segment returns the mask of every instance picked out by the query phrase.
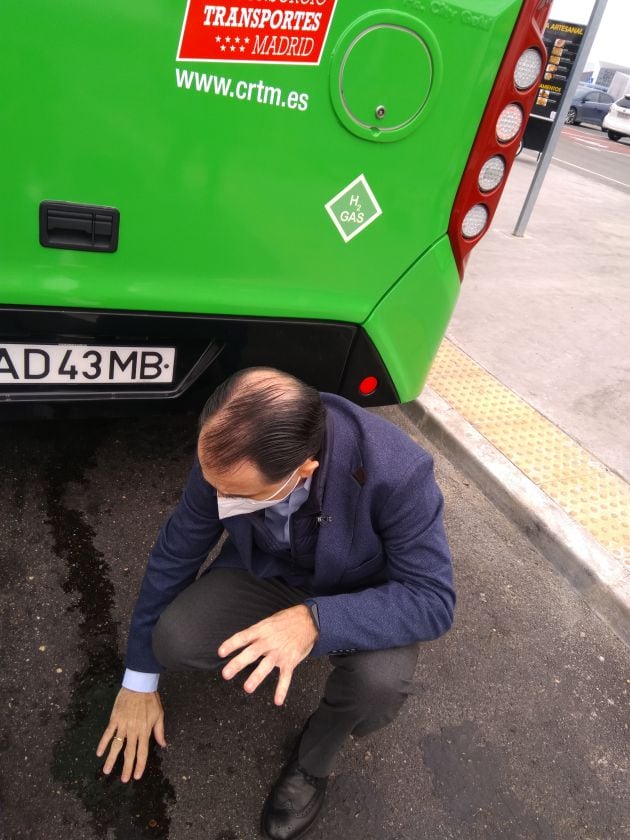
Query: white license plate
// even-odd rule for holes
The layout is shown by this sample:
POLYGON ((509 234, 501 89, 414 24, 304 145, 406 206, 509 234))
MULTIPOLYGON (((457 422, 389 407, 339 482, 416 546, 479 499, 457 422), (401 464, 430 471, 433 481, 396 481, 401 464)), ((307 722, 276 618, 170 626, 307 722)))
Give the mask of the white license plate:
POLYGON ((172 383, 174 378, 175 348, 77 345, 55 345, 7 343, 0 345, 0 384, 54 384, 77 385, 102 384, 133 384, 172 383))

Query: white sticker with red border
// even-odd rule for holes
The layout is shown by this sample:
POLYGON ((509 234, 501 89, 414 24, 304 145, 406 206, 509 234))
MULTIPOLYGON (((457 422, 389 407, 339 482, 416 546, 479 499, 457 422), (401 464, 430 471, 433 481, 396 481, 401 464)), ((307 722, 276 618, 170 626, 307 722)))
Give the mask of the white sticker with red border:
POLYGON ((237 2, 209 3, 204 0, 188 0, 177 56, 177 61, 226 62, 270 64, 319 65, 327 38, 337 0, 241 0, 237 2))

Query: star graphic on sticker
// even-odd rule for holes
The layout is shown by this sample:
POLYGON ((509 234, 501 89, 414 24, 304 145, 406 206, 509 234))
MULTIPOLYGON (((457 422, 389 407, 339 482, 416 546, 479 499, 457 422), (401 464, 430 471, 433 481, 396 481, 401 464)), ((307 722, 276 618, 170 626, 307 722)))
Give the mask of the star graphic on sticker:
POLYGON ((225 45, 221 45, 221 51, 226 51, 226 47, 225 45))
POLYGON ((231 43, 231 38, 230 36, 226 36, 225 40, 227 44, 231 43))
POLYGON ((216 36, 215 40, 216 40, 217 43, 221 43, 221 36, 216 36))
POLYGON ((230 48, 231 53, 232 52, 235 52, 236 48, 233 44, 230 48))
POLYGON ((242 46, 239 48, 241 53, 243 53, 245 51, 245 47, 243 46, 242 46))
POLYGON ((240 42, 240 38, 237 36, 234 40, 236 44, 239 44, 240 42))
POLYGON ((249 44, 250 42, 250 40, 247 36, 244 40, 245 44, 249 44))

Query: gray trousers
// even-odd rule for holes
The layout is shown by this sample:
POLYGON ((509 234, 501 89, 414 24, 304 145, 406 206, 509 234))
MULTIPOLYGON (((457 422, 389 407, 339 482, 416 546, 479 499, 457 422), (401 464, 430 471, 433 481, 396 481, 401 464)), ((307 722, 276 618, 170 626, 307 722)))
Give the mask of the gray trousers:
MULTIPOLYGON (((162 614, 153 632, 153 649, 156 657, 167 670, 217 670, 227 662, 218 657, 217 650, 221 643, 234 634, 279 611, 304 602, 307 593, 287 585, 278 579, 257 579, 245 571, 219 568, 208 572, 183 591, 162 614)), ((331 772, 338 751, 350 734, 365 735, 386 725, 394 719, 410 692, 418 654, 418 644, 386 650, 363 651, 348 655, 329 656, 333 669, 327 681, 323 698, 306 725, 299 745, 299 764, 312 776, 326 776, 331 772)))

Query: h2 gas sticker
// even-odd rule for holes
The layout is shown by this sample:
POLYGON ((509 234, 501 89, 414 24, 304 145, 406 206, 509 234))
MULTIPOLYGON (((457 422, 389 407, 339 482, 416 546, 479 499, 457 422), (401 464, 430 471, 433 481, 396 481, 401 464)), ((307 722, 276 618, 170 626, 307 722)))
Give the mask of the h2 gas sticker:
POLYGON ((203 0, 188 0, 177 57, 177 61, 187 61, 319 65, 337 0, 240 0, 236 2, 208 3, 203 0))
POLYGON ((346 244, 382 214, 382 210, 363 173, 341 191, 324 206, 346 244))

